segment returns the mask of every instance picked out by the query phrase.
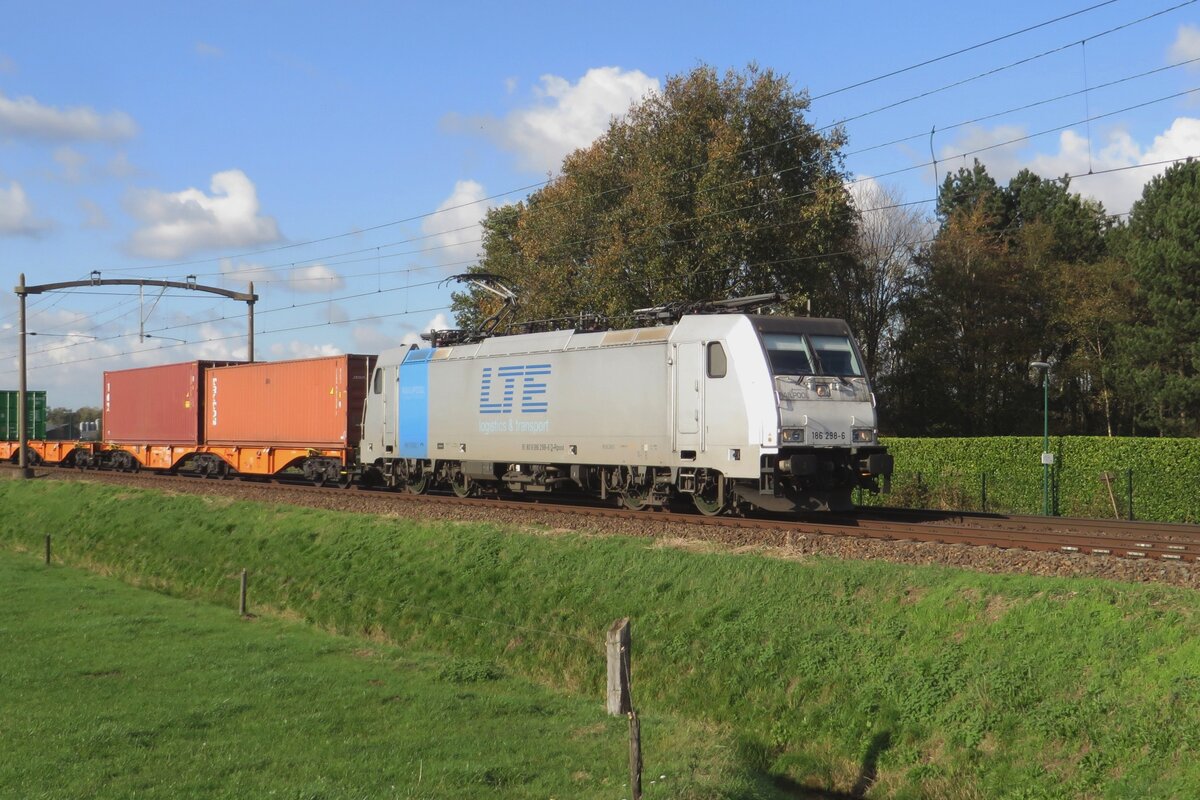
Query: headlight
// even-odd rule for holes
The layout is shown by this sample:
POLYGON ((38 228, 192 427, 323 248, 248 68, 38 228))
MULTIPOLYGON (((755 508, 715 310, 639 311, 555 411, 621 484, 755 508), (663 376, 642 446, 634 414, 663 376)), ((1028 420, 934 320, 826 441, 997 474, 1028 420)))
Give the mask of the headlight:
POLYGON ((805 438, 805 432, 803 428, 795 428, 791 429, 782 429, 780 433, 780 442, 784 444, 796 444, 803 443, 805 438))
POLYGON ((875 430, 871 428, 855 428, 852 432, 852 439, 854 443, 871 443, 875 441, 875 430))

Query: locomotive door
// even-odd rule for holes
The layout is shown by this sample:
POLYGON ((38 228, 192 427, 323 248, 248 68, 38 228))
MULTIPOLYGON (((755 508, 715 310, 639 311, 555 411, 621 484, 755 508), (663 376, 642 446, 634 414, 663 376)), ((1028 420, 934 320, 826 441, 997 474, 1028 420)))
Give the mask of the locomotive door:
POLYGON ((701 348, 701 343, 682 343, 676 346, 675 373, 675 451, 698 451, 703 449, 701 434, 702 428, 703 390, 701 348))
POLYGON ((399 368, 396 368, 396 381, 385 380, 390 369, 384 369, 381 383, 385 384, 381 395, 383 440, 386 452, 394 456, 394 451, 390 449, 395 447, 397 435, 397 429, 399 368))

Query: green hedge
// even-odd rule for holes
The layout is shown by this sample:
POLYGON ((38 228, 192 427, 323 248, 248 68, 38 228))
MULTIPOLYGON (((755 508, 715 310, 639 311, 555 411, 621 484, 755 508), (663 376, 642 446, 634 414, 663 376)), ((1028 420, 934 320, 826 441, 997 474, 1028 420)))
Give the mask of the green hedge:
MULTIPOLYGON (((1135 519, 1200 523, 1200 439, 1077 437, 1050 437, 1050 448, 1056 458, 1051 470, 1051 512, 1066 516, 1129 519, 1130 483, 1135 519), (1112 475, 1111 495, 1102 475, 1112 475)), ((892 494, 861 498, 863 503, 1017 513, 1041 513, 1043 494, 1040 437, 982 437, 978 438, 891 438, 884 441, 896 459, 892 494)))

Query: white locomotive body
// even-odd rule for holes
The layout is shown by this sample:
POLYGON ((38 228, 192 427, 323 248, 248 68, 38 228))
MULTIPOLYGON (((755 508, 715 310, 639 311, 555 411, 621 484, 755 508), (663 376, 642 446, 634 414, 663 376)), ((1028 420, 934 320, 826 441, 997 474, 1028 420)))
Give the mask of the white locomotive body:
POLYGON ((487 338, 467 345, 386 351, 379 358, 368 398, 359 455, 365 481, 419 492, 445 484, 461 495, 483 492, 581 491, 638 508, 688 500, 706 514, 755 507, 773 510, 849 508, 854 487, 878 491, 878 479, 891 477, 891 459, 877 442, 874 401, 854 339, 843 321, 736 314, 685 315, 674 325, 600 332, 558 331, 487 338))

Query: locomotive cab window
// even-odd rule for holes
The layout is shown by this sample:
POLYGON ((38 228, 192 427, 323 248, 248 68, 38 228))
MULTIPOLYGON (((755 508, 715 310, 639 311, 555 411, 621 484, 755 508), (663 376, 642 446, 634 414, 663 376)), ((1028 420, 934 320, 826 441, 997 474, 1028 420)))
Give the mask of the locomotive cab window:
POLYGON ((726 376, 727 372, 727 358, 723 347, 720 342, 712 342, 707 345, 707 376, 710 378, 722 378, 726 376))
POLYGON ((861 377, 863 374, 850 341, 848 337, 832 335, 812 335, 810 339, 820 365, 822 374, 853 377, 861 377))
POLYGON ((763 339, 772 370, 775 375, 787 375, 792 376, 813 374, 813 359, 808 345, 803 335, 798 333, 763 333, 763 339))
POLYGON ((383 369, 378 367, 375 371, 373 381, 373 394, 381 394, 383 390, 383 369))

